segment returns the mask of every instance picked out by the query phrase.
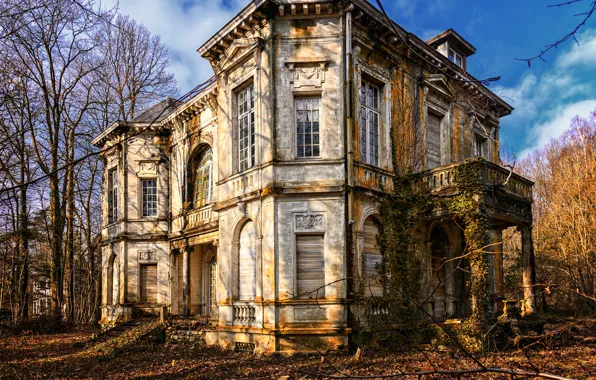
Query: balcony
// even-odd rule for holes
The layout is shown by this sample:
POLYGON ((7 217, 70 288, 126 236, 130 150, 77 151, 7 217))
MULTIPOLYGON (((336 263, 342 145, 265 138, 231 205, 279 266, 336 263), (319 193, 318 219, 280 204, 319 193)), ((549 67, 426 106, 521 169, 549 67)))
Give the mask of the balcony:
POLYGON ((356 186, 383 192, 391 192, 393 185, 391 172, 366 164, 358 162, 354 162, 354 170, 355 184, 356 186))
POLYGON ((211 224, 211 223, 216 221, 215 215, 212 211, 212 205, 208 205, 198 209, 190 210, 186 216, 187 220, 186 229, 193 229, 211 224))
POLYGON ((457 180, 456 176, 459 167, 476 163, 480 165, 479 170, 478 179, 486 188, 491 187, 497 190, 501 190, 508 195, 513 195, 529 202, 532 202, 532 190, 533 182, 515 173, 511 173, 510 170, 479 158, 476 158, 440 167, 421 173, 420 182, 415 185, 415 190, 421 192, 428 192, 438 195, 452 195, 458 192, 457 180))

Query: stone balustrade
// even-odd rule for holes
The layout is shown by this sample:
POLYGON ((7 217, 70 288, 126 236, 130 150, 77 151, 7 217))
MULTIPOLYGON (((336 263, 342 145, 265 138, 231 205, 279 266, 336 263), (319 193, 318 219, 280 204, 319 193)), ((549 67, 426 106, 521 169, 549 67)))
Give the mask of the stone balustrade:
MULTIPOLYGON (((483 185, 500 187, 508 192, 529 200, 532 200, 532 189, 533 183, 529 180, 515 173, 511 173, 509 169, 500 166, 484 160, 479 160, 480 165, 479 179, 483 185)), ((420 191, 424 191, 437 192, 447 190, 451 188, 455 189, 457 185, 456 178, 457 168, 462 165, 469 164, 471 160, 461 162, 432 169, 422 173, 421 179, 419 183, 415 185, 415 190, 420 191)))
POLYGON ((189 211, 187 215, 187 226, 186 228, 190 229, 195 228, 200 226, 211 222, 213 217, 212 212, 212 205, 208 205, 201 208, 189 211))
POLYGON ((385 171, 385 170, 361 163, 355 162, 354 165, 354 173, 356 185, 367 188, 379 191, 391 191, 393 183, 391 177, 391 173, 385 171))
POLYGON ((255 319, 256 310, 254 306, 246 304, 234 304, 233 307, 233 318, 235 324, 247 324, 254 321, 255 319))

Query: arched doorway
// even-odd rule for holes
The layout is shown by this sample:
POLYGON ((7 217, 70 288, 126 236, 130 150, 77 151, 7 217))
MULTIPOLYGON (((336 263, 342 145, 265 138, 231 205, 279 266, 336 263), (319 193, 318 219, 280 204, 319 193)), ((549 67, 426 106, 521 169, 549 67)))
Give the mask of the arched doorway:
POLYGON ((107 300, 107 305, 117 305, 119 302, 119 266, 117 260, 117 256, 113 253, 108 260, 107 275, 107 284, 106 288, 107 300))
POLYGON ((379 278, 378 268, 382 261, 382 255, 377 240, 379 231, 377 222, 374 217, 370 216, 364 221, 363 232, 363 238, 364 242, 363 246, 364 268, 364 288, 365 296, 383 296, 383 286, 379 278))
POLYGON ((249 220, 243 226, 240 232, 238 262, 238 299, 245 301, 254 300, 256 296, 256 228, 254 223, 249 220))
POLYGON ((447 232, 441 227, 434 227, 430 234, 431 252, 431 263, 432 271, 430 285, 433 292, 432 298, 434 301, 433 311, 436 318, 444 318, 447 313, 447 302, 450 302, 447 298, 447 276, 452 276, 453 274, 447 273, 447 261, 450 256, 449 250, 451 246, 447 232))

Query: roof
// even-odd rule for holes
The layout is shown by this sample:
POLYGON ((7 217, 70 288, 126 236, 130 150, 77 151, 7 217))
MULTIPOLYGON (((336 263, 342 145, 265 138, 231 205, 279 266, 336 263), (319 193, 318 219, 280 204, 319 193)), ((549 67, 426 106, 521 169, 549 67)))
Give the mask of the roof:
POLYGON ((173 109, 173 104, 177 101, 170 97, 166 97, 166 98, 151 106, 133 119, 131 122, 136 123, 144 123, 159 122, 167 117, 173 109))
POLYGON ((450 42, 459 52, 467 56, 473 55, 476 51, 476 48, 454 30, 450 28, 445 31, 433 37, 426 41, 426 43, 434 47, 439 45, 446 41, 450 42))

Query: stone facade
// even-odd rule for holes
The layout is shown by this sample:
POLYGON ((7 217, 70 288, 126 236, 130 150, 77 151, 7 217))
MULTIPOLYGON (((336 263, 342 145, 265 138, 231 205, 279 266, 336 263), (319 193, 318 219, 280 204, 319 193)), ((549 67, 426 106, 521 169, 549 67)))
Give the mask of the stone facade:
MULTIPOLYGON (((404 47, 380 12, 364 0, 342 1, 282 1, 254 0, 198 50, 211 64, 216 76, 178 101, 166 99, 129 123, 116 122, 93 141, 104 153, 102 254, 104 318, 114 318, 115 305, 159 311, 166 306, 173 315, 209 314, 215 327, 206 333, 206 343, 225 347, 250 346, 259 351, 303 351, 315 346, 336 349, 348 346, 357 313, 352 306, 357 283, 374 271, 380 256, 375 238, 380 196, 390 188, 395 162, 409 161, 425 175, 434 193, 449 191, 449 170, 467 158, 482 156, 494 178, 508 174, 498 166, 499 118, 512 112, 511 107, 476 81, 465 81, 465 56, 472 54, 471 45, 451 30, 426 43, 396 27, 410 47, 404 47), (410 154, 393 160, 392 135, 407 130, 404 115, 417 120, 410 154), (462 62, 450 61, 450 52, 455 49, 462 62), (473 96, 461 98, 457 91, 473 96)), ((501 229, 511 225, 530 226, 530 182, 514 174, 499 204, 503 212, 495 217, 494 294, 501 293, 502 275, 499 246, 501 229)), ((454 225, 421 220, 421 233, 427 237, 429 257, 447 258, 463 250, 463 235, 454 225)), ((440 318, 466 314, 464 274, 446 282, 430 309, 440 318)), ((429 258, 427 285, 432 286, 433 262, 429 258)))

